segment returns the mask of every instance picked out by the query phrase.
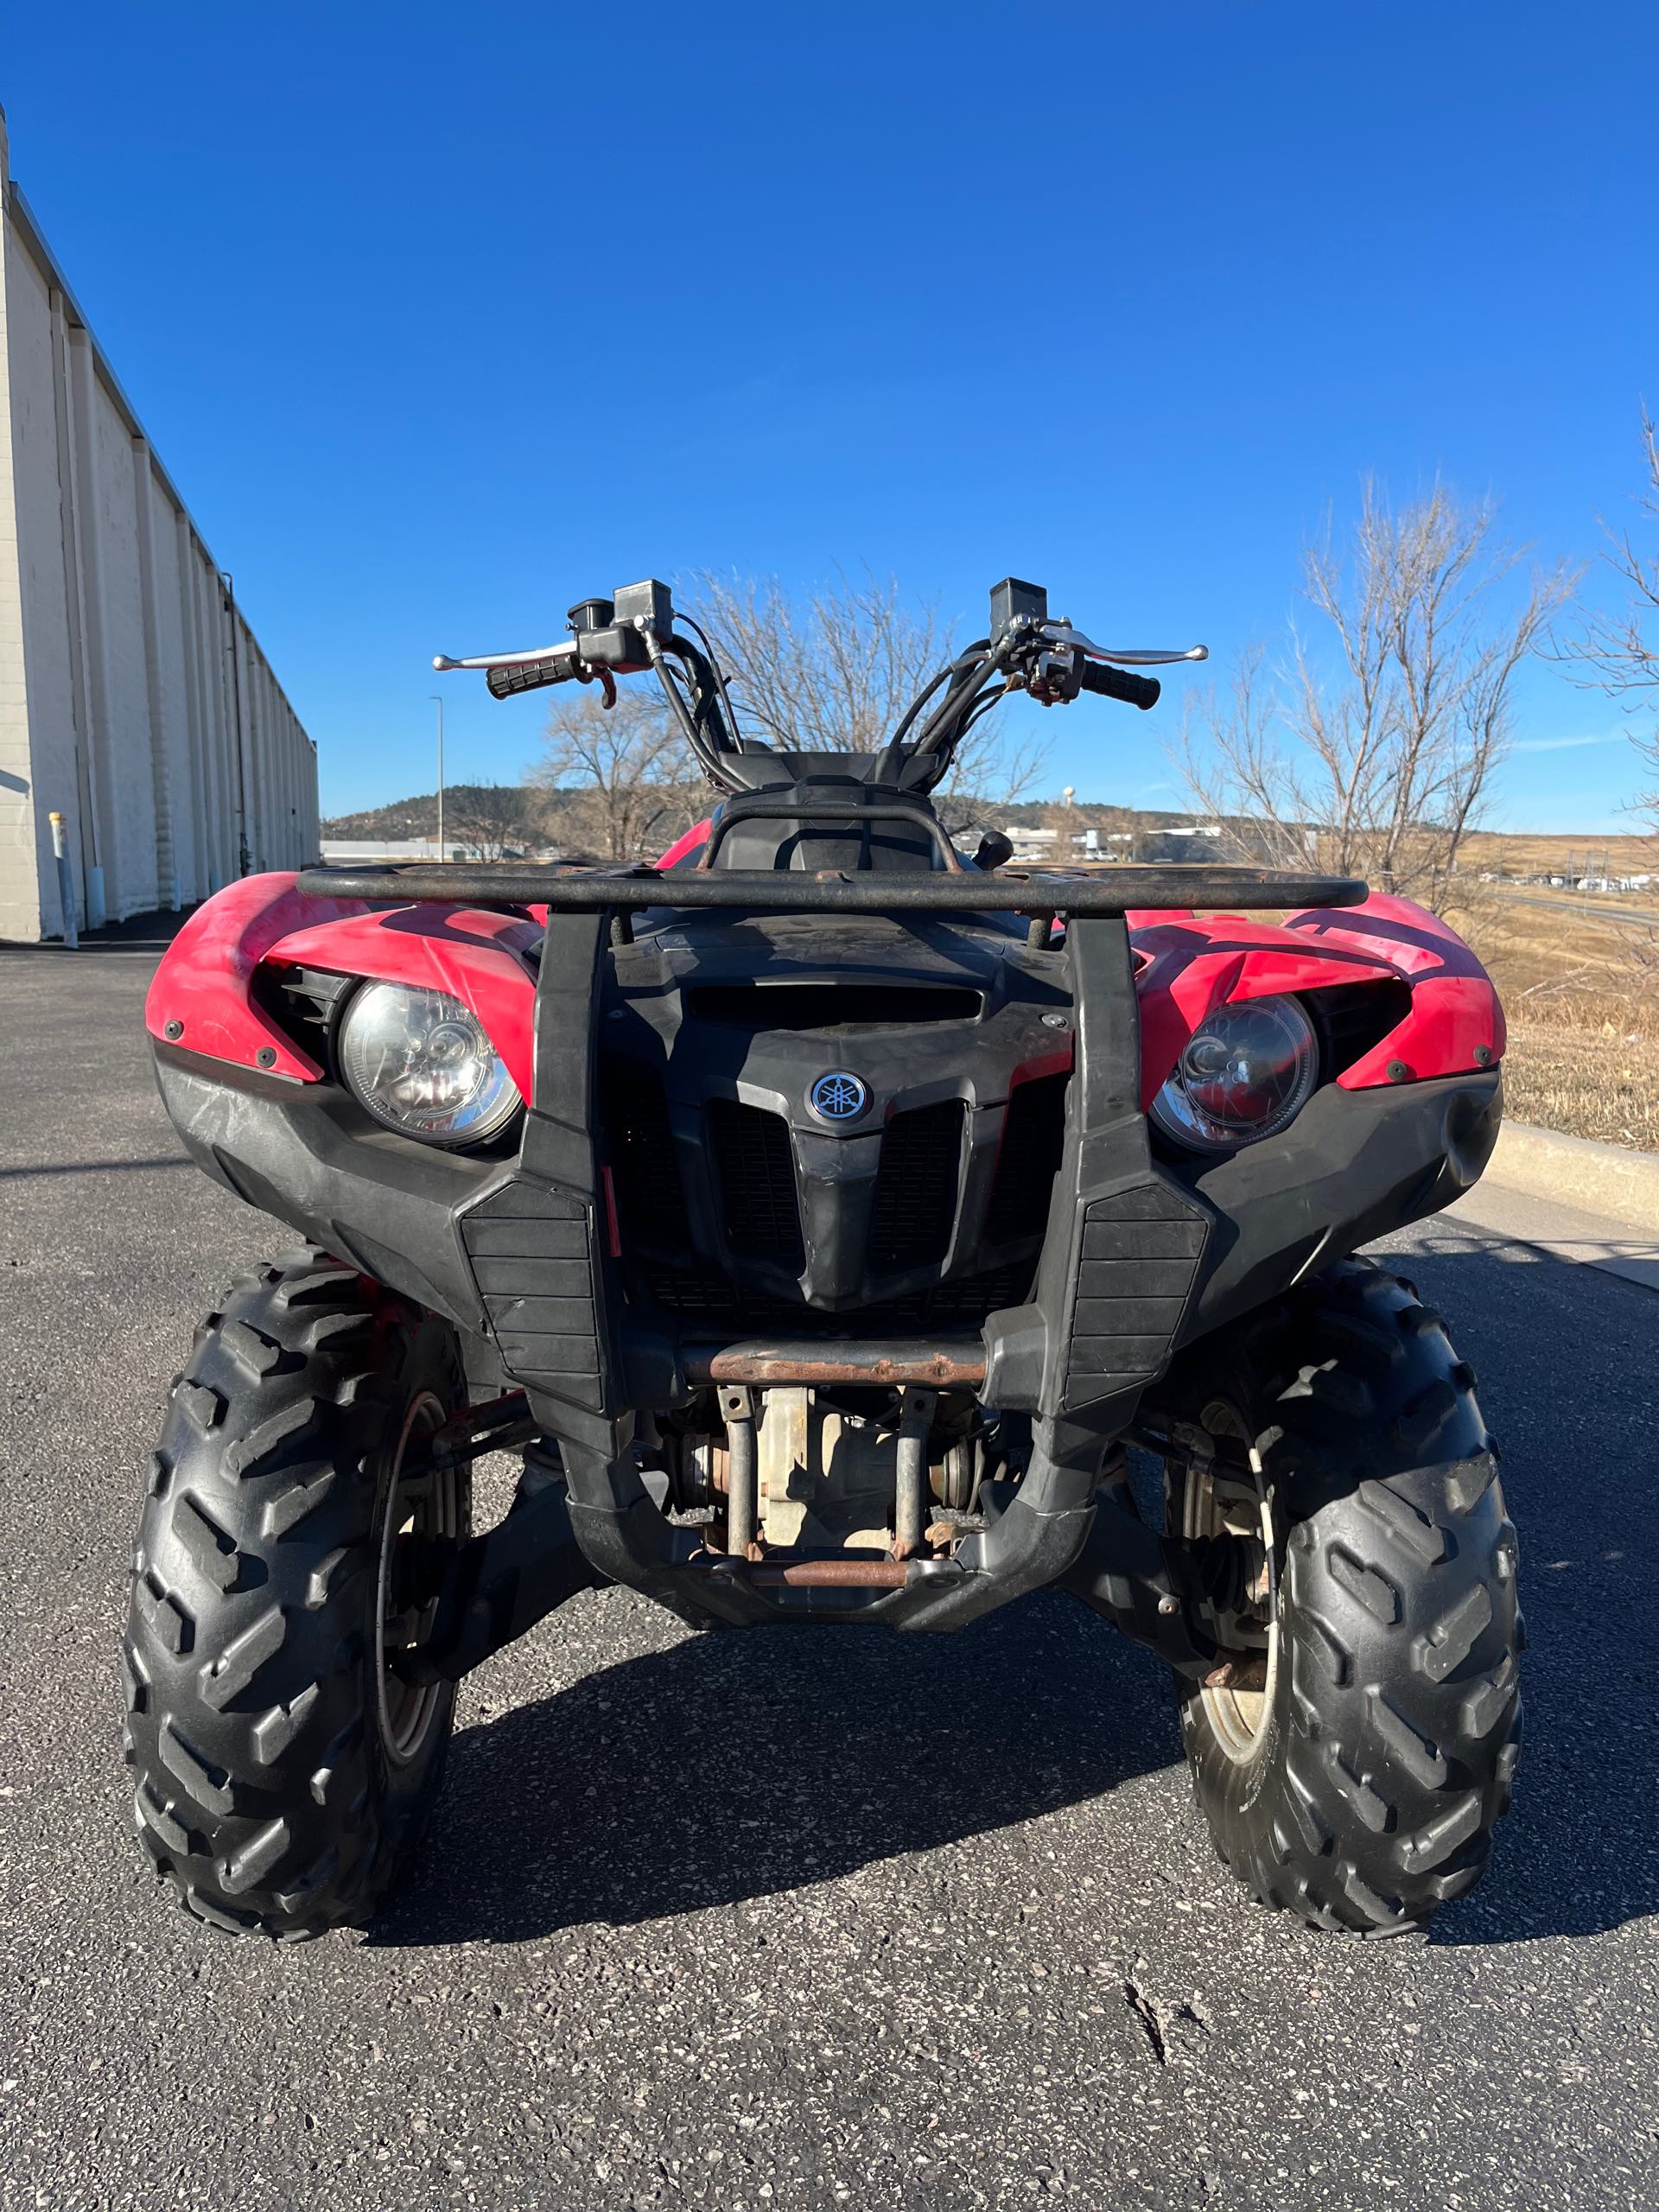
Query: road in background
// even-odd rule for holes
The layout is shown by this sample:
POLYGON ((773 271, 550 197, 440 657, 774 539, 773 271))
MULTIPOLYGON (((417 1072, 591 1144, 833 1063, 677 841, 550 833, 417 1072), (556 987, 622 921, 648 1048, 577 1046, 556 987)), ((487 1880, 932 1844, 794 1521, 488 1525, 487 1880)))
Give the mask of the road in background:
POLYGON ((1600 897, 1581 899, 1542 893, 1527 893, 1497 885, 1490 887, 1499 897, 1512 903, 1589 916, 1609 922, 1646 928, 1650 932, 1659 931, 1659 909, 1652 906, 1643 908, 1618 905, 1600 897))
POLYGON ((188 1167, 156 1101, 138 1014, 155 950, 0 953, 0 1287, 5 1351, 0 1522, 6 1565, 0 1716, 0 2202, 21 2207, 484 2207, 957 2208, 1060 2200, 1090 2206, 1650 2207, 1659 2197, 1655 1504, 1659 1295, 1475 1230, 1438 1224, 1394 1243, 1479 1371, 1523 1546, 1528 1751, 1491 1876, 1422 1942, 1372 1945, 1312 1935, 1247 1903, 1216 1863, 1187 1789, 1165 1671, 1070 1600, 1044 1596, 939 1639, 829 1630, 698 1637, 629 1592, 588 1592, 465 1682, 446 1795, 412 1880, 372 1933, 291 1950, 225 1940, 184 1920, 151 1885, 129 1832, 116 1655, 131 1529, 165 1384, 233 1268, 292 1241, 188 1167))

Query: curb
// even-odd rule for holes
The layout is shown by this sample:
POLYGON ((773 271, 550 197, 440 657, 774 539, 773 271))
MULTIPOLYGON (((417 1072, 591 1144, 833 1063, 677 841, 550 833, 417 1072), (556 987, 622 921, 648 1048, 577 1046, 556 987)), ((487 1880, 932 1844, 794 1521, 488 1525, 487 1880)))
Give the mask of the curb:
POLYGON ((1505 1120, 1484 1174, 1487 1179, 1539 1198, 1581 1209, 1649 1233, 1659 1234, 1659 1154, 1574 1137, 1505 1120))

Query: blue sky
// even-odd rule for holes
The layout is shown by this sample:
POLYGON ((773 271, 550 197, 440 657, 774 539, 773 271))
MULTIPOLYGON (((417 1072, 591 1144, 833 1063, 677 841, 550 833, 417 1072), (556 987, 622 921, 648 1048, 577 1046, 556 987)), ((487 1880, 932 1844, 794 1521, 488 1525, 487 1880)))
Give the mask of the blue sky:
MULTIPOLYGON (((1251 638, 1283 636, 1302 543, 1372 470, 1400 497, 1433 476, 1502 499, 1506 529, 1548 559, 1587 557, 1638 486, 1637 402, 1659 397, 1650 7, 1459 4, 893 5, 659 7, 371 7, 12 10, 0 67, 13 169, 320 750, 326 809, 429 789, 430 655, 541 642, 576 596, 654 571, 775 571, 793 584, 864 562, 974 620, 998 575, 1034 576, 1096 634, 1122 642, 1206 640, 1221 661, 1251 638)), ((1503 818, 1514 827, 1614 830, 1640 776, 1616 709, 1542 666, 1528 672, 1503 818)), ((1052 788, 1166 804, 1160 721, 1083 708, 1047 717, 1052 788)), ((451 776, 512 776, 536 753, 542 707, 447 679, 451 776)))

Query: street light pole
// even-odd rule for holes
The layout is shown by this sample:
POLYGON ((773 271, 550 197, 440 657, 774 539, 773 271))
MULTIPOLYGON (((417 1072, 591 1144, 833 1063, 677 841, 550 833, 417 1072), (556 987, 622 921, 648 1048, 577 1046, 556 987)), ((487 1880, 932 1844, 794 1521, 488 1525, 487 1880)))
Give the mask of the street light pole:
POLYGON ((443 701, 441 695, 428 695, 437 706, 437 837, 440 862, 448 859, 444 836, 443 701))

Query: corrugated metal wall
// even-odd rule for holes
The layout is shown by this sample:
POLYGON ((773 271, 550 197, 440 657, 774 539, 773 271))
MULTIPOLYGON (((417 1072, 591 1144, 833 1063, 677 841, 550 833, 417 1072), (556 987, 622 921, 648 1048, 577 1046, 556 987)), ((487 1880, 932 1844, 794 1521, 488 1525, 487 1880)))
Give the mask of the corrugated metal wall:
POLYGON ((65 815, 81 927, 97 919, 100 902, 111 918, 192 903, 242 873, 298 866, 318 855, 316 754, 79 309, 26 204, 7 175, 3 122, 0 122, 0 188, 5 195, 0 270, 0 938, 58 936, 63 928, 48 815, 65 815))

